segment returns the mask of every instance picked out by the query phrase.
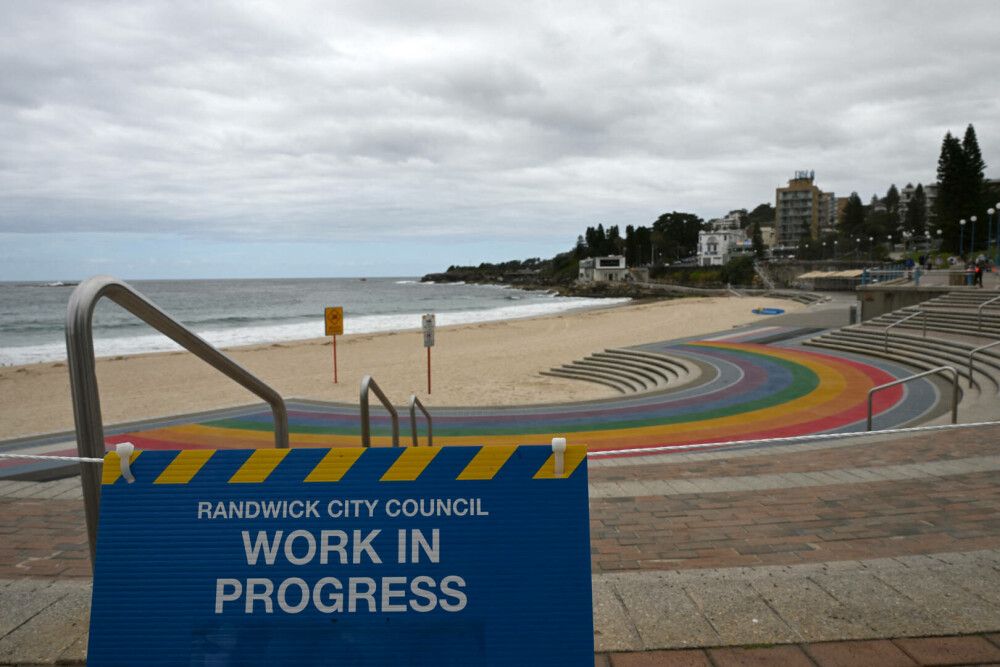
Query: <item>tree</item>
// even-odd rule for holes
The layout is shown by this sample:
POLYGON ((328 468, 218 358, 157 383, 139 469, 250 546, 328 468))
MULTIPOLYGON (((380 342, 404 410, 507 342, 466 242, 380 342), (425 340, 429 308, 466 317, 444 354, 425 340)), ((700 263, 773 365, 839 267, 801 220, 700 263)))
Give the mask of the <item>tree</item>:
POLYGON ((973 126, 969 124, 962 143, 948 131, 943 141, 938 163, 938 191, 934 209, 936 225, 943 230, 943 247, 949 251, 957 251, 960 239, 959 220, 968 219, 973 215, 981 215, 985 185, 983 173, 985 166, 981 155, 973 126))
POLYGON ((692 255, 697 251, 698 235, 703 225, 703 220, 694 214, 678 212, 674 212, 662 215, 653 223, 653 231, 661 234, 660 250, 664 257, 670 257, 678 259, 692 255))
POLYGON ((617 225, 609 227, 607 233, 605 250, 604 255, 620 254, 624 248, 624 242, 620 235, 619 229, 617 225))
MULTIPOLYGON (((985 196, 987 192, 986 180, 984 174, 986 166, 981 153, 973 125, 969 123, 962 144, 962 149, 965 160, 965 177, 966 201, 968 205, 968 214, 981 216, 988 207, 985 196)), ((975 230, 976 236, 984 239, 983 246, 985 245, 985 233, 978 233, 987 231, 984 225, 979 225, 975 230)), ((975 243, 977 239, 971 239, 971 248, 983 247, 975 243)))
POLYGON ((625 230, 624 251, 627 266, 636 266, 637 253, 635 233, 635 228, 631 225, 627 225, 625 230))
POLYGON ((886 194, 885 200, 886 212, 886 222, 887 232, 894 233, 899 229, 901 220, 899 215, 900 203, 900 195, 898 190, 894 184, 892 184, 886 194))
POLYGON ((626 237, 625 241, 626 253, 626 261, 629 266, 641 266, 644 262, 644 260, 649 258, 652 245, 649 228, 642 226, 634 228, 630 225, 626 227, 626 237))
POLYGON ((914 191, 912 198, 907 207, 903 222, 903 227, 908 230, 913 230, 916 234, 921 235, 926 231, 926 195, 921 184, 918 184, 914 191))
POLYGON ((960 143, 949 131, 943 140, 937 167, 938 192, 935 204, 935 215, 942 225, 950 225, 961 216, 961 210, 964 187, 962 181, 967 170, 965 166, 965 157, 960 143))
POLYGON ((839 224, 840 230, 841 239, 851 239, 865 233, 865 208, 857 192, 852 192, 847 201, 839 224))
POLYGON ((752 210, 748 215, 748 219, 749 223, 759 223, 763 225, 772 226, 775 224, 775 216, 776 214, 774 206, 768 203, 762 203, 752 210))
POLYGON ((865 222, 863 227, 861 233, 880 239, 892 234, 894 235, 898 234, 898 225, 892 225, 888 210, 874 205, 868 207, 865 217, 865 222))

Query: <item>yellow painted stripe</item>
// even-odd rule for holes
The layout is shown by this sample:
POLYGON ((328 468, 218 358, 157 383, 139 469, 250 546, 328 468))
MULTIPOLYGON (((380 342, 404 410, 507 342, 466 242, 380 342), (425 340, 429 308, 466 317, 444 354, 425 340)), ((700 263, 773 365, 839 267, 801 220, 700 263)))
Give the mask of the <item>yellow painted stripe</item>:
MULTIPOLYGON (((586 459, 587 445, 579 444, 581 445, 568 445, 564 454, 564 471, 561 479, 569 478, 580 463, 586 459)), ((555 454, 553 453, 534 476, 534 479, 556 479, 555 472, 555 454)))
POLYGON ((517 445, 507 446, 499 446, 481 447, 479 451, 457 478, 459 480, 491 480, 517 449, 517 445))
POLYGON ((348 449, 340 448, 330 450, 305 479, 304 482, 339 482, 343 476, 354 464, 363 453, 365 449, 348 449))
POLYGON ((174 459, 154 482, 154 484, 187 484, 214 454, 216 450, 181 450, 174 459))
POLYGON ((380 481, 415 481, 426 467, 441 450, 436 447, 419 448, 411 447, 403 450, 401 455, 382 477, 380 481))
MULTIPOLYGON (((822 358, 794 351, 763 348, 759 346, 739 343, 711 343, 703 341, 696 344, 736 350, 749 349, 762 354, 787 359, 817 372, 820 382, 816 390, 790 403, 719 419, 707 419, 676 424, 578 432, 571 434, 573 438, 590 444, 592 449, 636 447, 739 436, 752 431, 773 429, 810 421, 864 404, 864 397, 874 382, 859 370, 826 357, 822 358)), ((269 432, 251 432, 194 425, 164 429, 164 439, 171 440, 178 436, 173 428, 183 428, 186 433, 180 441, 191 441, 217 448, 244 447, 269 447, 274 436, 269 432), (243 439, 250 434, 259 445, 243 439)), ((437 446, 548 445, 552 437, 566 435, 559 433, 530 433, 524 434, 441 436, 437 446)), ((359 445, 357 435, 311 434, 291 434, 291 441, 295 447, 343 447, 354 449, 359 445)), ((375 436, 372 443, 379 447, 391 445, 389 436, 375 436)))
POLYGON ((249 458, 232 477, 228 482, 232 483, 260 483, 264 481, 291 450, 287 449, 270 449, 266 450, 255 450, 249 458))
MULTIPOLYGON (((116 451, 107 451, 102 466, 102 485, 107 485, 114 484, 121 476, 121 465, 119 457, 116 451)), ((141 452, 135 449, 129 459, 130 466, 134 462, 141 452)))

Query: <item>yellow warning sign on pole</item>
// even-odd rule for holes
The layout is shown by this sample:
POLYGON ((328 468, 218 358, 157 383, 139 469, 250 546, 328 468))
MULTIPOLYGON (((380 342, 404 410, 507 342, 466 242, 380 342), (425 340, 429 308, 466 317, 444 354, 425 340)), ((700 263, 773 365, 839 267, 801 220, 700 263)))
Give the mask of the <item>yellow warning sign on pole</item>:
POLYGON ((343 307, 330 307, 325 309, 326 335, 343 335, 343 307))

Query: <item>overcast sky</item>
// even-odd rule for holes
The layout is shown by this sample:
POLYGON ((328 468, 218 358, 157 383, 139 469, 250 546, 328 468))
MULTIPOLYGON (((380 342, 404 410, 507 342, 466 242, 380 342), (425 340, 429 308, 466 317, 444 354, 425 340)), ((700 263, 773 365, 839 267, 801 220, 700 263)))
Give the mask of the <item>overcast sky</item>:
POLYGON ((189 2, 0 0, 0 280, 78 279, 96 273, 138 278, 418 275, 457 264, 550 255, 570 248, 588 225, 650 225, 662 212, 687 211, 708 219, 771 201, 797 170, 815 170, 817 186, 843 197, 856 190, 865 201, 897 184, 933 182, 942 137, 975 126, 990 178, 1000 165, 1000 4, 997 0, 785 2, 685 0, 634 2, 460 0, 189 2))

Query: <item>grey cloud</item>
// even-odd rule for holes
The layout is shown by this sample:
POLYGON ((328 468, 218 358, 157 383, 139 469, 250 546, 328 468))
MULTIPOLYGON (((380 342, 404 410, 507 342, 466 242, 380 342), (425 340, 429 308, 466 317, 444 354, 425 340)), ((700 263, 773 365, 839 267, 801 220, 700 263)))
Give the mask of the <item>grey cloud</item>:
POLYGON ((930 2, 878 5, 854 1, 821 10, 794 2, 606 3, 313 2, 290 0, 280 3, 57 2, 5 3, 2 18, 9 34, 0 51, 0 231, 171 231, 200 238, 317 239, 396 238, 417 232, 455 239, 509 228, 511 234, 563 233, 571 240, 590 223, 646 224, 664 210, 687 209, 706 217, 769 200, 795 169, 814 168, 825 190, 883 192, 890 184, 931 180, 942 135, 975 122, 988 165, 1000 146, 995 87, 997 18, 992 2, 962 2, 961 10, 930 2))

